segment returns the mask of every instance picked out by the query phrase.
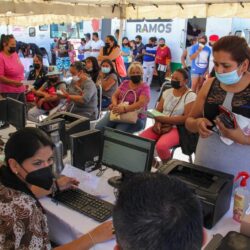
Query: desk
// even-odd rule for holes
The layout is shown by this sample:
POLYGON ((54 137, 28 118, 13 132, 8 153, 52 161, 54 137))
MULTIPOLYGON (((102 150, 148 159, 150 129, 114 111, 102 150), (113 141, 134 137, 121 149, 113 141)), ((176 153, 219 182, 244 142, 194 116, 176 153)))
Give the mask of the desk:
MULTIPOLYGON (((46 197, 41 199, 40 200, 45 209, 47 213, 49 227, 51 240, 55 242, 60 244, 64 244, 70 241, 75 239, 81 235, 86 233, 90 230, 97 226, 99 223, 75 211, 60 204, 56 204, 46 197)), ((239 231, 241 225, 232 219, 232 203, 231 208, 220 221, 216 224, 212 230, 207 230, 207 243, 212 239, 213 235, 219 233, 224 236, 230 231, 239 231)), ((99 182, 97 187, 94 192, 101 194, 103 199, 113 203, 115 200, 113 189, 107 182, 108 178, 117 175, 118 173, 110 169, 107 169, 103 176, 99 178, 99 182)), ((115 240, 114 240, 94 246, 96 250, 111 250, 115 245, 115 240)), ((89 190, 84 190, 90 193, 89 190)), ((96 170, 93 174, 96 174, 96 170)))

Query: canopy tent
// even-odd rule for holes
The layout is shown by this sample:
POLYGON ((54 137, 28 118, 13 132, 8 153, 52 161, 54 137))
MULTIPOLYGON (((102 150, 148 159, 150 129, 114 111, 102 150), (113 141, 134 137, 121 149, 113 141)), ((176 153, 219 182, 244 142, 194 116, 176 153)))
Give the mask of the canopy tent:
POLYGON ((123 19, 162 18, 173 18, 178 17, 182 18, 203 17, 215 16, 216 17, 241 17, 245 18, 249 17, 250 9, 250 3, 243 1, 238 2, 235 0, 222 1, 224 0, 204 0, 200 1, 196 0, 181 0, 177 3, 172 0, 118 0, 113 1, 109 0, 26 0, 4 0, 0 2, 0 23, 3 23, 13 25, 22 25, 24 26, 75 21, 94 18, 113 18, 115 17, 123 19))

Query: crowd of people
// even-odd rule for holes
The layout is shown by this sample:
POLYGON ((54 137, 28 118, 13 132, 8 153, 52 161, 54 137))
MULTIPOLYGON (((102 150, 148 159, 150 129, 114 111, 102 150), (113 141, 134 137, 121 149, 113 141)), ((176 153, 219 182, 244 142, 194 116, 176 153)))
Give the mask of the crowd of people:
MULTIPOLYGON (((171 74, 171 52, 164 39, 151 37, 146 45, 142 45, 142 37, 138 36, 130 42, 126 36, 121 40, 123 45, 119 46, 115 37, 110 35, 105 38, 105 43, 102 43, 97 34, 93 33, 91 38, 91 34, 86 34, 79 48, 78 61, 71 61, 69 50, 72 49, 65 33, 57 42, 53 50, 55 52, 56 66, 45 68, 39 55, 34 56, 34 68, 29 75, 29 79, 36 81, 28 94, 35 96, 34 107, 28 111, 28 118, 37 122, 40 114, 45 114, 63 102, 69 111, 96 120, 98 116, 98 86, 102 88, 102 108, 108 112, 96 122, 96 128, 101 130, 105 127, 111 127, 130 133, 139 132, 139 136, 156 140, 156 151, 164 163, 171 158, 170 148, 178 145, 181 139, 176 126, 185 124, 188 131, 200 134, 195 155, 195 164, 211 168, 235 175, 240 171, 249 171, 250 153, 250 49, 245 39, 235 36, 227 36, 220 38, 215 35, 208 37, 201 35, 183 52, 182 59, 183 68, 178 69, 171 74), (146 129, 147 109, 150 98, 152 76, 157 72, 160 87, 164 82, 166 76, 170 76, 171 87, 163 92, 156 108, 160 114, 155 117, 153 126, 146 129), (235 115, 236 122, 235 127, 229 128, 219 117, 221 104, 235 115), (68 85, 63 81, 62 74, 69 74, 73 77, 68 85), (124 122, 123 117, 128 117, 137 113, 135 122, 124 122), (241 121, 242 116, 248 124, 242 128, 241 121), (231 145, 225 144, 225 138, 232 140, 231 145), (209 64, 213 57, 213 67, 209 64), (209 39, 210 46, 206 45, 209 39)), ((202 231, 201 209, 198 201, 188 190, 185 185, 174 179, 158 174, 143 174, 134 177, 120 191, 114 211, 113 222, 116 233, 117 244, 116 249, 165 249, 201 249, 205 237, 202 231), (153 237, 149 242, 143 239, 147 236, 153 237), (167 192, 156 192, 163 189, 167 192), (137 206, 132 202, 136 200, 137 206)), ((5 224, 8 230, 0 232, 2 246, 14 244, 21 247, 31 245, 32 229, 27 223, 27 229, 22 229, 30 236, 17 238, 13 229, 18 221, 15 216, 15 201, 29 200, 27 214, 34 213, 38 214, 41 237, 34 239, 44 248, 49 250, 48 231, 46 218, 37 198, 52 192, 52 186, 56 185, 60 190, 77 185, 77 181, 66 177, 54 184, 49 171, 53 146, 45 134, 37 129, 26 128, 15 133, 6 144, 5 151, 6 160, 4 167, 0 168, 0 194, 6 201, 0 201, 0 208, 8 201, 13 211, 0 209, 0 218, 15 218, 13 224, 5 224), (48 190, 43 193, 33 185, 48 190), (43 162, 38 166, 34 163, 38 159, 43 162), (48 177, 45 182, 40 180, 44 175, 48 177)), ((24 70, 16 51, 16 41, 12 35, 2 35, 0 47, 0 93, 2 97, 11 97, 24 102, 27 92, 23 83, 24 70)), ((85 249, 96 243, 113 238, 111 223, 107 223, 67 245, 63 249, 77 249, 78 243, 85 249)))

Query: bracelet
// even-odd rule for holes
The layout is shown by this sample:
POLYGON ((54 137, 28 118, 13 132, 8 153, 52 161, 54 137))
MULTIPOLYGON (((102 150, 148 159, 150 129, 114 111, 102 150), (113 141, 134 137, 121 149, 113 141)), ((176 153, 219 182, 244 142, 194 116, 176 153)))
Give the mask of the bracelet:
POLYGON ((94 250, 95 248, 94 249, 95 243, 92 236, 91 235, 89 231, 88 234, 88 235, 92 242, 93 246, 92 246, 94 250))

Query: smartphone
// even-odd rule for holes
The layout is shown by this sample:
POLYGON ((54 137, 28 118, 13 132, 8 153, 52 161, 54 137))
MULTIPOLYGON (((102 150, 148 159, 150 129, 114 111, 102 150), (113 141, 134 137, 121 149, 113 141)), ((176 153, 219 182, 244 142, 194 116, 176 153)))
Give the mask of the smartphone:
POLYGON ((226 128, 232 129, 236 128, 237 124, 235 115, 230 111, 226 108, 224 106, 220 105, 219 108, 219 115, 217 117, 219 118, 226 128))

